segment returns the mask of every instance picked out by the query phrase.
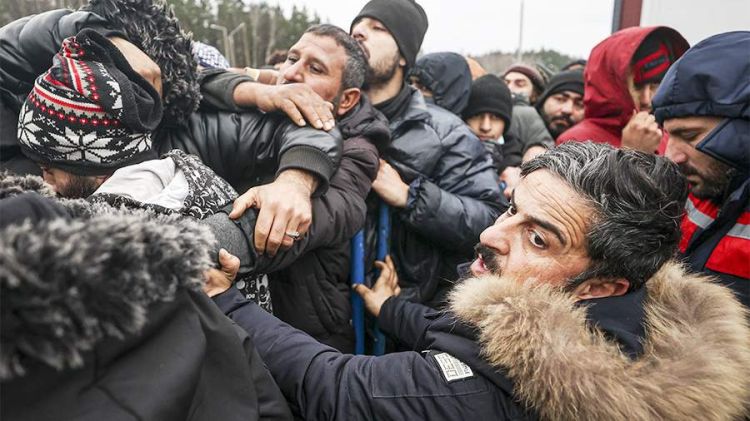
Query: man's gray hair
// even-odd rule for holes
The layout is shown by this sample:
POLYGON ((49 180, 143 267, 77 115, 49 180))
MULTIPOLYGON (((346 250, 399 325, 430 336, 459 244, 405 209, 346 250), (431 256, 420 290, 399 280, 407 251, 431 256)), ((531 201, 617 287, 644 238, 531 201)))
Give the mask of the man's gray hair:
POLYGON ((362 88, 364 83, 368 67, 366 56, 360 44, 343 29, 334 25, 328 24, 318 24, 308 28, 304 33, 309 33, 319 36, 326 36, 334 39, 336 44, 344 48, 347 58, 346 64, 342 72, 342 78, 340 91, 351 88, 362 88))
POLYGON ((588 142, 567 142, 521 165, 522 178, 535 171, 545 169, 560 177, 587 200, 596 212, 590 220, 586 240, 586 246, 592 262, 587 270, 572 281, 572 286, 594 277, 611 278, 624 278, 630 281, 630 290, 639 289, 666 261, 674 256, 681 235, 680 225, 687 193, 687 184, 676 164, 663 157, 629 150, 616 149, 608 145, 588 142))

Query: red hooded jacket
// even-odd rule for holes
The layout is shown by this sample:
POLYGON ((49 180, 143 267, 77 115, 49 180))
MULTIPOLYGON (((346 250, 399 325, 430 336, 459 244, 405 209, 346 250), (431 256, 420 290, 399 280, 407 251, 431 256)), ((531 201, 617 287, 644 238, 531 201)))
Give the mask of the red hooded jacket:
MULTIPOLYGON (((556 140, 557 144, 572 140, 579 141, 590 140, 599 143, 607 143, 620 148, 622 131, 632 116, 636 106, 628 91, 627 81, 632 59, 638 48, 647 36, 656 31, 660 31, 671 44, 675 61, 689 48, 688 42, 674 29, 662 27, 632 27, 616 32, 595 46, 591 53, 584 72, 585 91, 584 95, 585 119, 561 134, 556 140)), ((666 147, 666 132, 658 151, 661 155, 666 147)))

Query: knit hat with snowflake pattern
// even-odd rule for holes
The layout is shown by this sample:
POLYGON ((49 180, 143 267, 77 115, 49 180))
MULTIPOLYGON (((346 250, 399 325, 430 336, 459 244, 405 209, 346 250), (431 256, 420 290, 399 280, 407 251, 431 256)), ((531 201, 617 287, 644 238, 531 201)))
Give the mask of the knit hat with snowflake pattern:
POLYGON ((18 124, 18 137, 23 153, 35 162, 79 175, 107 175, 119 168, 155 158, 155 154, 151 149, 151 131, 157 127, 162 117, 162 104, 158 93, 144 78, 134 71, 117 47, 106 38, 93 30, 86 29, 74 36, 64 40, 60 51, 54 57, 52 67, 36 79, 34 87, 22 107, 18 124))

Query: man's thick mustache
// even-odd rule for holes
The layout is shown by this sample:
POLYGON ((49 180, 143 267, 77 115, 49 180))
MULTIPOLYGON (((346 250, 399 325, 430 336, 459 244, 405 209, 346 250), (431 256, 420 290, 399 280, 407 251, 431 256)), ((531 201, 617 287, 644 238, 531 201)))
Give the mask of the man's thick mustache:
POLYGON ((560 122, 564 122, 568 127, 572 127, 574 124, 573 119, 568 116, 559 116, 557 117, 553 117, 550 121, 550 123, 560 122))
POLYGON ((500 275, 502 271, 497 259, 497 253, 492 249, 480 243, 475 246, 475 252, 477 256, 481 255, 484 264, 486 268, 492 272, 493 274, 500 275))

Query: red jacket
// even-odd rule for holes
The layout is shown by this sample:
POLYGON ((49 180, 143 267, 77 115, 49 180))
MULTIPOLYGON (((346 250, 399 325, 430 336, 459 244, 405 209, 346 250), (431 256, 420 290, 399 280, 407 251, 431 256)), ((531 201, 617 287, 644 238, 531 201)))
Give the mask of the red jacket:
MULTIPOLYGON (((585 119, 563 133, 556 140, 557 144, 571 140, 580 141, 590 140, 599 143, 608 143, 616 147, 620 147, 622 131, 632 116, 636 106, 627 89, 627 79, 633 55, 647 36, 655 31, 662 31, 665 37, 670 40, 676 60, 690 47, 688 43, 676 30, 666 27, 632 27, 617 32, 601 42, 592 50, 584 72, 585 94, 584 93, 585 119)), ((658 152, 662 154, 666 146, 666 137, 664 135, 658 152)))

